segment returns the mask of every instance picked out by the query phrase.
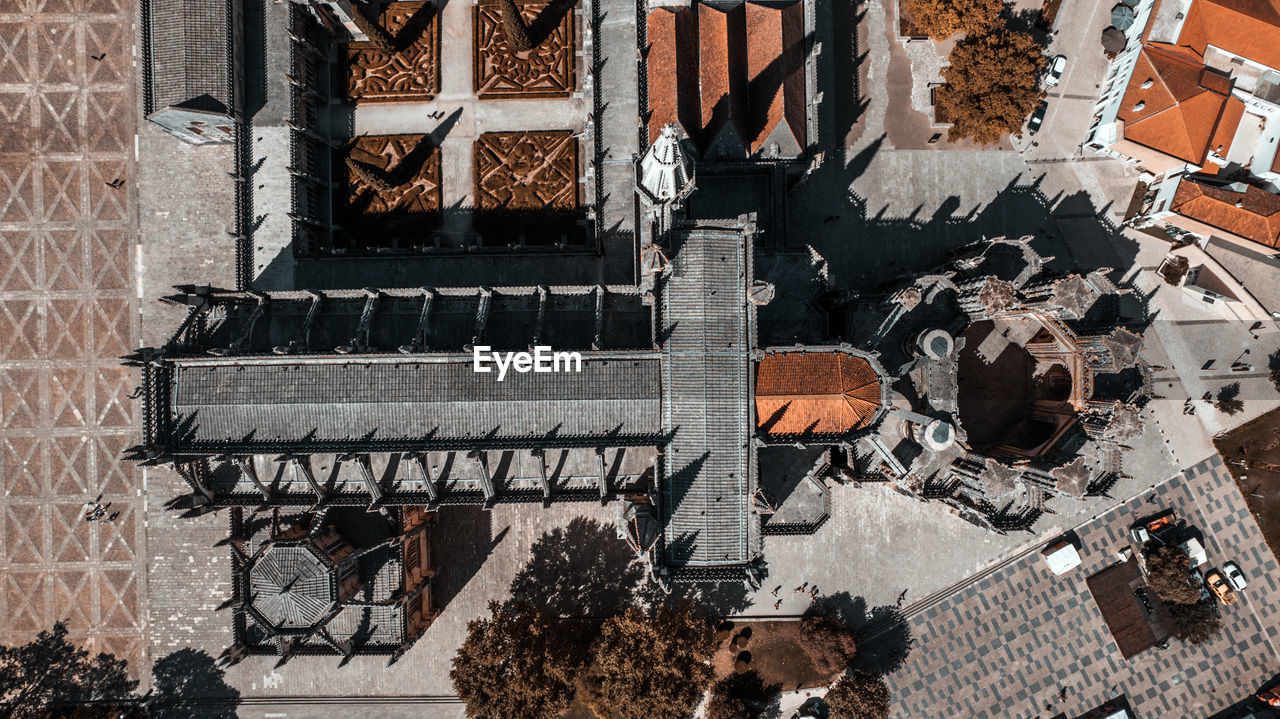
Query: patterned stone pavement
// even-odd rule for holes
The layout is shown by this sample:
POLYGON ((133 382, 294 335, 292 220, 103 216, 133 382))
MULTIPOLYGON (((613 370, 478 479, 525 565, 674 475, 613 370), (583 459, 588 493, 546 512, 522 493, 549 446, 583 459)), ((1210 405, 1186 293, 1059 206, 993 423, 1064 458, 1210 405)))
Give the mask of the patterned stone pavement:
POLYGON ((1236 486, 1216 455, 1078 528, 1083 566, 1060 577, 1051 574, 1036 550, 1017 558, 945 598, 908 609, 915 644, 903 667, 887 678, 894 695, 894 717, 915 719, 956 716, 1016 718, 1075 716, 1118 696, 1125 696, 1140 719, 1207 716, 1243 698, 1275 672, 1280 641, 1280 572, 1236 486), (1135 519, 1171 507, 1203 533, 1211 567, 1235 558, 1251 582, 1235 605, 1223 608, 1224 631, 1202 647, 1190 647, 1172 639, 1168 650, 1152 649, 1124 661, 1086 586, 1086 578, 1115 562, 1117 552, 1128 544, 1126 532, 1135 519), (1066 701, 1057 701, 1062 687, 1067 688, 1066 701))
POLYGON ((131 206, 134 105, 130 0, 11 0, 0 4, 0 487, 0 642, 21 643, 61 618, 90 649, 109 651, 128 659, 136 674, 145 660, 142 502, 133 466, 119 461, 120 451, 133 442, 133 408, 129 396, 136 381, 117 359, 133 346, 135 309, 131 290, 135 223, 131 206), (81 507, 100 493, 120 515, 113 524, 85 523, 81 507), (118 178, 126 184, 116 189, 107 184, 118 178))

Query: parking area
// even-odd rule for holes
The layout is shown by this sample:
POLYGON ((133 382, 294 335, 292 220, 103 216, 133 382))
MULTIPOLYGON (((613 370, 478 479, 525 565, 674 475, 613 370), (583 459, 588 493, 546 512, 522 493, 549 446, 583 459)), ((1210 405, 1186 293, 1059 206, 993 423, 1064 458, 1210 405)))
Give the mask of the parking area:
POLYGON ((903 667, 887 677, 895 698, 893 716, 904 718, 951 715, 1026 718, 1079 715, 1116 697, 1125 697, 1137 717, 1206 716, 1238 702, 1274 671, 1280 630, 1280 590, 1276 579, 1277 565, 1239 492, 1216 455, 1074 530, 1080 541, 1082 566, 1055 577, 1037 551, 1030 551, 936 602, 925 602, 907 609, 915 644, 903 667), (1127 532, 1135 519, 1169 508, 1203 533, 1210 568, 1234 559, 1251 582, 1237 603, 1222 608, 1223 630, 1199 648, 1173 640, 1168 649, 1151 649, 1124 661, 1085 582, 1088 577, 1117 562, 1116 553, 1131 544, 1127 532))

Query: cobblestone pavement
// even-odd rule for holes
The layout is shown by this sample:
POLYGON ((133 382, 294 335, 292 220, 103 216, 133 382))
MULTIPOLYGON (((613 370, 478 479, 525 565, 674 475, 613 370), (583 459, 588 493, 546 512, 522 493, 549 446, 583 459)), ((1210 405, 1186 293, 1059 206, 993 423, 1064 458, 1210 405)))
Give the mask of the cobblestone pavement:
POLYGON ((1051 574, 1036 550, 1023 555, 939 601, 907 608, 915 644, 903 667, 887 677, 894 696, 894 717, 911 718, 954 716, 1027 718, 1080 714, 1116 696, 1126 696, 1138 717, 1207 716, 1239 700, 1275 671, 1280 625, 1280 589, 1277 585, 1277 563, 1219 457, 1215 456, 1075 530, 1082 544, 1082 566, 1060 577, 1051 574), (1114 554, 1129 543, 1125 534, 1134 519, 1171 507, 1203 533, 1211 567, 1236 559, 1251 581, 1235 606, 1223 607, 1223 632, 1199 648, 1172 640, 1169 650, 1152 649, 1123 661, 1086 586, 1086 578, 1117 561, 1114 554), (1057 700, 1064 686, 1067 698, 1057 700))
POLYGON ((131 150, 134 112, 131 12, 130 0, 12 0, 0 6, 0 479, 0 642, 21 643, 60 619, 92 650, 106 650, 127 659, 136 674, 145 662, 141 502, 134 467, 119 460, 120 452, 133 441, 133 409, 129 396, 136 381, 117 359, 132 347, 135 314, 132 293, 133 238, 131 150), (85 523, 82 506, 101 492, 119 517, 111 524, 85 523))

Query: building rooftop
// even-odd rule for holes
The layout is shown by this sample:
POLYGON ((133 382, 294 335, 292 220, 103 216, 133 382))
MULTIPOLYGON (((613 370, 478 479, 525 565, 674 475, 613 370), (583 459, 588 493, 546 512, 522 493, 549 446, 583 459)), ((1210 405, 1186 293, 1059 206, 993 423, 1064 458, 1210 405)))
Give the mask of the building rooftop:
MULTIPOLYGON (((1105 621, 1123 657, 1127 659, 1156 645, 1160 640, 1153 629, 1134 590, 1146 588, 1136 558, 1132 558, 1128 561, 1115 564, 1087 578, 1087 586, 1105 621)), ((1156 603, 1160 600, 1152 592, 1146 591, 1148 602, 1156 603)))
POLYGON ((678 124, 704 153, 729 156, 758 155, 796 156, 807 147, 804 62, 804 6, 799 1, 782 8, 751 3, 740 4, 727 11, 702 3, 681 10, 658 8, 648 15, 649 53, 647 57, 650 141, 654 141, 665 124, 678 124))
POLYGON ((679 232, 679 248, 663 301, 662 315, 670 336, 665 345, 664 429, 672 435, 665 461, 664 502, 666 558, 668 565, 709 567, 744 564, 759 552, 752 544, 758 521, 749 511, 753 488, 752 425, 748 400, 751 339, 746 286, 752 276, 749 240, 740 229, 701 228, 679 232))
POLYGON ((306 447, 319 452, 326 443, 391 440, 483 442, 488 439, 543 439, 553 437, 657 437, 662 429, 659 407, 659 366, 658 359, 586 357, 579 372, 539 373, 509 371, 501 383, 494 374, 475 373, 469 355, 447 357, 397 356, 358 360, 350 357, 231 360, 177 360, 172 382, 174 443, 185 446, 227 444, 251 449, 260 445, 306 447))
POLYGON ((1148 43, 1140 53, 1117 117, 1124 122, 1124 138, 1193 164, 1202 165, 1211 151, 1225 157, 1244 111, 1243 102, 1231 96, 1231 80, 1202 65, 1202 60, 1183 49, 1148 43))
POLYGON ((882 379, 867 359, 849 354, 832 352, 790 352, 767 355, 757 366, 755 395, 756 417, 761 429, 773 435, 816 434, 840 434, 866 427, 874 420, 882 405, 882 379))
POLYGON ((1234 183, 1223 186, 1196 181, 1195 176, 1187 176, 1179 184, 1170 207, 1173 212, 1232 234, 1274 248, 1280 247, 1280 196, 1246 183, 1234 183))
POLYGON ((1177 42, 1203 57, 1209 45, 1273 68, 1280 68, 1280 45, 1276 41, 1276 34, 1280 26, 1280 5, 1270 0, 1192 0, 1177 42))
POLYGON ((149 28, 149 34, 143 38, 145 57, 150 73, 146 91, 145 113, 149 114, 166 107, 177 106, 219 113, 233 113, 232 54, 233 45, 231 29, 232 0, 143 0, 144 33, 149 28))

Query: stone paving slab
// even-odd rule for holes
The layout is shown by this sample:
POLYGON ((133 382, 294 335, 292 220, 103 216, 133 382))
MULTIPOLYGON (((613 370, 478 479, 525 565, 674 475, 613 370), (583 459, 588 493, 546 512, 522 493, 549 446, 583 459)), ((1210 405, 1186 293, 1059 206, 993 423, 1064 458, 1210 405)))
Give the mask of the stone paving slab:
POLYGON ((1205 716, 1233 704, 1274 673, 1280 629, 1280 569, 1219 457, 1214 456, 1078 528, 1083 566, 1062 576, 1054 576, 1034 550, 937 602, 906 609, 915 644, 903 667, 887 677, 895 699, 893 716, 905 718, 951 716, 1029 718, 1079 714, 1118 696, 1126 696, 1138 717, 1205 716), (1238 604, 1222 608, 1224 631, 1199 648, 1173 641, 1167 650, 1151 649, 1125 662, 1086 586, 1086 578, 1115 562, 1115 552, 1128 545, 1127 529, 1136 518, 1172 507, 1203 533, 1211 567, 1236 559, 1251 581, 1238 604), (1057 701, 1062 687, 1067 688, 1066 701, 1057 701))
POLYGON ((130 396, 137 378, 116 359, 134 345, 136 331, 134 294, 133 135, 135 110, 131 19, 134 3, 124 0, 23 0, 0 8, 0 437, 0 642, 21 643, 64 619, 73 638, 92 651, 108 651, 128 660, 134 674, 146 674, 145 577, 141 570, 145 531, 135 469, 119 457, 135 436, 135 412, 130 396), (120 516, 111 524, 85 523, 82 506, 100 494, 120 516))

